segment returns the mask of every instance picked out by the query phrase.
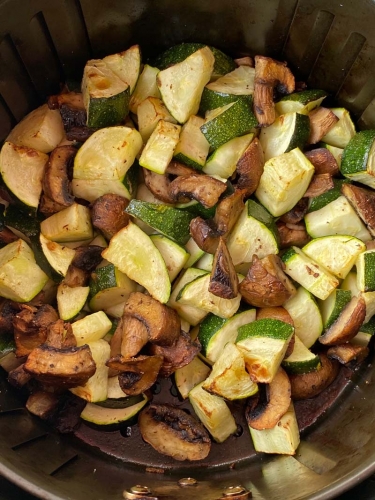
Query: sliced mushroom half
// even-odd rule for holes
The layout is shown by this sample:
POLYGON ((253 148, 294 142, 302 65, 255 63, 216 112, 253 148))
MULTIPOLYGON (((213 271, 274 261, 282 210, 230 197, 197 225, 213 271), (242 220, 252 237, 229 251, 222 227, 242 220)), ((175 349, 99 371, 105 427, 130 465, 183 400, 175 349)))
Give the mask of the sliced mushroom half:
POLYGON ((211 441, 207 432, 199 422, 182 410, 170 405, 152 404, 140 413, 138 422, 142 438, 161 454, 167 455, 179 461, 188 460, 201 460, 207 457, 210 451, 211 445, 211 441))
POLYGON ((310 133, 308 143, 311 144, 315 144, 320 141, 335 124, 338 120, 338 118, 330 109, 322 107, 318 107, 309 113, 310 125, 310 133))
POLYGON ((251 305, 258 307, 276 306, 280 306, 289 298, 296 293, 296 289, 283 271, 283 265, 281 259, 275 255, 269 255, 261 259, 254 255, 251 266, 245 278, 239 286, 239 290, 244 300, 251 305))
POLYGON ((25 370, 29 373, 36 379, 44 383, 59 387, 72 387, 85 384, 91 376, 93 376, 96 370, 96 365, 93 359, 89 346, 71 347, 59 349, 44 344, 34 349, 30 354, 24 366, 25 370))
POLYGON ((159 373, 160 376, 164 377, 168 377, 178 369, 183 367, 190 363, 201 350, 201 343, 197 340, 193 341, 188 333, 182 331, 176 342, 171 346, 160 346, 155 344, 150 345, 149 352, 153 355, 158 355, 163 357, 163 363, 159 373))
POLYGON ((283 222, 280 219, 276 224, 279 236, 280 242, 280 248, 283 249, 292 246, 302 247, 309 242, 311 238, 307 232, 304 223, 295 224, 291 227, 290 225, 283 222))
POLYGON ((237 182, 236 189, 243 191, 244 195, 247 197, 251 196, 257 188, 264 168, 264 156, 262 147, 258 138, 255 138, 247 148, 236 165, 236 170, 239 176, 237 182))
POLYGON ((358 364, 366 358, 369 353, 369 347, 362 345, 355 345, 350 342, 336 346, 330 347, 327 352, 327 356, 332 359, 336 359, 339 363, 343 364, 347 364, 354 361, 358 364))
POLYGON ((194 199, 202 204, 204 207, 209 208, 213 207, 217 202, 228 186, 219 180, 208 175, 192 174, 187 176, 179 176, 169 184, 169 192, 174 202, 185 202, 182 200, 190 199, 194 199))
POLYGON ((357 334, 364 321, 366 314, 366 303, 362 296, 354 296, 344 308, 337 319, 324 333, 319 339, 319 342, 325 345, 338 345, 349 341, 357 334))
POLYGON ((28 399, 26 403, 26 407, 29 412, 37 416, 42 419, 46 419, 57 409, 59 402, 59 396, 51 392, 40 391, 36 391, 31 394, 28 399))
POLYGON ((296 204, 292 209, 281 216, 278 220, 287 224, 291 224, 295 225, 302 221, 308 210, 308 198, 302 197, 296 204))
POLYGON ((344 183, 341 189, 342 192, 349 202, 366 225, 371 234, 375 237, 375 194, 373 191, 347 183, 344 183))
POLYGON ((61 206, 61 210, 73 204, 74 200, 74 197, 71 192, 71 186, 69 178, 69 174, 71 174, 74 158, 77 152, 76 147, 66 145, 57 147, 51 152, 49 160, 47 164, 43 180, 43 193, 55 203, 61 206))
POLYGON ((333 180, 332 175, 328 173, 314 175, 309 185, 307 190, 304 195, 304 199, 317 197, 318 196, 334 188, 334 184, 333 180))
POLYGON ((172 345, 179 337, 181 329, 181 321, 176 311, 166 305, 162 304, 154 298, 140 292, 134 292, 130 294, 124 308, 124 314, 134 317, 140 321, 146 326, 148 334, 148 340, 159 345, 172 345))
POLYGON ((215 254, 210 278, 209 291, 216 296, 226 299, 232 299, 238 296, 238 277, 226 244, 223 238, 220 236, 219 244, 215 254))
POLYGON ((141 350, 146 344, 148 341, 148 331, 146 325, 141 321, 135 317, 127 315, 124 315, 121 321, 122 327, 122 331, 121 352, 122 356, 126 358, 130 358, 138 355, 141 350))
POLYGON ((156 381, 163 362, 163 356, 146 356, 142 355, 134 358, 125 358, 120 355, 109 359, 106 364, 110 368, 119 372, 119 384, 123 392, 127 395, 138 395, 144 392, 152 386, 156 381))
MULTIPOLYGON (((175 201, 169 192, 170 180, 167 175, 158 174, 148 169, 143 169, 144 179, 145 184, 151 193, 158 199, 168 204, 173 204, 175 201)), ((191 199, 187 198, 183 202, 187 202, 191 199)))
POLYGON ((335 360, 330 360, 325 353, 320 353, 319 356, 321 365, 319 369, 303 374, 290 374, 289 377, 291 384, 292 399, 299 400, 311 398, 316 396, 329 386, 335 379, 339 371, 339 363, 335 360))
POLYGON ((258 121, 259 125, 263 127, 271 125, 274 121, 276 117, 274 103, 274 91, 276 90, 283 94, 288 94, 293 92, 295 88, 295 80, 291 71, 287 68, 286 63, 280 62, 270 58, 262 56, 255 56, 255 75, 254 98, 254 111, 258 121))
POLYGON ((326 148, 318 148, 304 153, 308 160, 313 164, 315 171, 316 175, 328 173, 335 177, 339 172, 339 167, 337 162, 335 158, 331 152, 326 148))
POLYGON ((287 411, 291 402, 291 385, 288 376, 282 368, 280 367, 273 380, 270 384, 259 385, 259 396, 254 400, 250 399, 246 411, 246 418, 249 426, 254 429, 260 430, 273 428, 287 411))
POLYGON ((110 240, 118 231, 127 225, 130 219, 130 215, 125 212, 125 210, 129 203, 128 199, 119 195, 111 193, 107 193, 100 197, 93 203, 91 215, 93 226, 100 230, 102 232, 106 239, 110 240))

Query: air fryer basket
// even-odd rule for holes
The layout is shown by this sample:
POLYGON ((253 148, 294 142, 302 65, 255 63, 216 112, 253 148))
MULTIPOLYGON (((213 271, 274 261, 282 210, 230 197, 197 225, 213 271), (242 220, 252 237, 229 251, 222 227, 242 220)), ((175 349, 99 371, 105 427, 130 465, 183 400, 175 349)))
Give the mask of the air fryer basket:
MULTIPOLYGON (((60 83, 66 80, 79 81, 85 60, 122 50, 134 43, 140 44, 146 57, 181 41, 199 41, 216 46, 234 56, 250 53, 268 55, 288 62, 299 79, 305 80, 310 86, 329 90, 337 102, 350 109, 360 128, 369 128, 375 125, 375 80, 372 76, 375 60, 375 2, 371 0, 197 0, 0 0, 0 142, 5 138, 13 125, 51 94, 58 92, 60 83)), ((342 373, 346 386, 344 392, 315 428, 304 434, 296 457, 254 455, 249 439, 232 437, 226 444, 214 446, 213 460, 204 466, 175 463, 154 453, 139 437, 135 440, 109 433, 93 446, 89 430, 81 440, 73 436, 58 435, 43 423, 26 412, 17 394, 10 390, 4 378, 0 378, 0 473, 35 495, 47 499, 118 499, 135 484, 147 486, 152 494, 125 493, 126 498, 191 499, 247 498, 246 490, 251 491, 254 499, 321 500, 334 497, 375 471, 375 401, 372 384, 372 359, 355 374, 342 373), (188 477, 196 479, 195 485, 184 486, 179 479, 188 477), (150 472, 150 468, 159 471, 164 466, 164 474, 150 472)))

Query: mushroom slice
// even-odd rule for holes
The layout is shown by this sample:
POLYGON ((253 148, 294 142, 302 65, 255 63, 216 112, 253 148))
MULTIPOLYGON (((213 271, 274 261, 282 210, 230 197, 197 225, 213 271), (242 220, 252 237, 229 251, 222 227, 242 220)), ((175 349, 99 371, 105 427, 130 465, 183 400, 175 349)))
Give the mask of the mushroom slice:
POLYGON ((91 376, 93 376, 96 370, 96 365, 93 359, 89 346, 71 347, 59 349, 44 344, 32 350, 24 366, 25 370, 36 379, 44 383, 55 386, 68 388, 85 384, 91 376))
POLYGON ((286 63, 280 62, 270 58, 262 56, 255 56, 255 73, 254 96, 254 111, 258 121, 259 125, 263 127, 271 125, 274 121, 276 116, 274 102, 274 91, 275 89, 281 93, 286 94, 292 93, 295 88, 295 80, 291 71, 286 67, 286 63))
POLYGON ((304 153, 307 158, 313 165, 315 170, 315 174, 318 175, 328 173, 335 177, 339 172, 339 167, 337 162, 335 158, 331 152, 326 148, 318 148, 304 153))
POLYGON ((297 224, 302 221, 308 210, 308 198, 302 197, 296 204, 292 209, 281 216, 279 220, 287 224, 297 224))
POLYGON ((314 175, 309 185, 307 190, 304 195, 303 199, 312 198, 316 197, 334 188, 334 184, 333 180, 332 175, 328 173, 314 175))
POLYGON ((48 333, 47 338, 44 345, 45 345, 59 349, 71 347, 75 347, 77 345, 76 338, 73 333, 72 327, 70 323, 65 323, 63 320, 59 319, 58 320, 50 324, 47 329, 48 333))
POLYGON ((155 344, 150 346, 149 352, 153 355, 158 355, 163 357, 163 363, 159 373, 159 375, 166 378, 176 371, 176 370, 185 366, 190 363, 201 350, 201 346, 198 340, 193 341, 187 333, 182 331, 176 342, 171 346, 159 346, 155 344))
POLYGON ((209 288, 209 292, 219 297, 230 299, 237 297, 238 293, 238 277, 226 244, 223 238, 220 237, 218 246, 214 258, 210 279, 209 288))
POLYGON ((245 278, 239 285, 239 290, 244 300, 251 305, 258 307, 276 306, 280 306, 289 298, 296 293, 295 288, 283 271, 283 265, 281 259, 275 255, 269 255, 262 259, 260 259, 254 254, 251 266, 245 278))
POLYGON ((257 188, 264 168, 264 156, 262 147, 258 138, 255 138, 247 148, 236 165, 236 170, 239 176, 237 183, 236 189, 243 191, 244 195, 247 197, 251 196, 257 188))
POLYGON ((197 217, 192 219, 190 223, 190 233, 192 237, 200 249, 208 253, 214 254, 215 253, 219 243, 219 239, 221 235, 215 228, 212 220, 205 220, 201 217, 197 217))
POLYGON ((185 176, 193 174, 198 174, 198 173, 194 168, 190 167, 189 167, 175 160, 172 160, 168 165, 166 172, 168 174, 178 176, 185 176))
MULTIPOLYGON (((151 193, 157 198, 165 203, 173 204, 175 201, 169 192, 169 187, 170 181, 166 175, 162 175, 154 172, 148 169, 143 168, 143 171, 145 184, 151 193)), ((184 202, 188 202, 190 198, 186 198, 184 202)))
POLYGON ((138 421, 140 431, 144 440, 160 453, 169 456, 179 461, 188 460, 201 460, 207 457, 210 451, 211 445, 211 441, 209 436, 203 425, 191 416, 182 410, 171 405, 161 404, 151 404, 140 413, 138 421))
POLYGON ((76 267, 71 264, 68 269, 67 273, 64 279, 64 284, 68 286, 73 288, 76 287, 84 286, 87 284, 89 277, 89 273, 83 270, 76 267))
POLYGON ((85 142, 97 129, 92 128, 85 126, 75 126, 73 127, 72 127, 68 130, 66 130, 66 136, 67 140, 71 141, 75 141, 81 143, 85 142))
POLYGON ((16 346, 16 353, 17 357, 28 356, 32 351, 32 350, 44 343, 46 341, 48 333, 48 326, 59 319, 58 314, 52 306, 46 304, 38 308, 37 307, 24 304, 20 306, 22 310, 16 314, 13 319, 14 335, 16 346))
POLYGON ((146 326, 148 334, 148 340, 159 345, 172 345, 179 337, 181 329, 181 322, 177 312, 168 306, 161 303, 152 297, 140 292, 132 292, 124 306, 124 314, 135 317, 139 320, 146 326))
POLYGON ((57 408, 59 403, 59 398, 56 394, 49 392, 42 391, 38 391, 32 393, 29 397, 26 403, 26 407, 29 412, 43 419, 47 419, 57 408))
POLYGON ((179 176, 169 184, 169 192, 172 199, 176 202, 185 202, 186 198, 190 199, 194 199, 201 203, 204 207, 209 208, 213 207, 227 188, 227 185, 219 180, 208 175, 194 174, 186 176, 179 176))
POLYGON ((2 247, 20 238, 5 226, 0 232, 0 247, 2 247))
POLYGON ((290 374, 289 377, 291 384, 291 389, 292 399, 297 400, 306 399, 314 397, 321 393, 325 389, 334 381, 339 371, 339 364, 335 359, 330 360, 325 353, 320 353, 319 356, 321 365, 320 369, 302 374, 290 374))
POLYGON ((127 225, 130 219, 130 215, 125 212, 125 210, 129 203, 128 199, 119 195, 111 193, 107 193, 95 200, 92 206, 92 212, 91 214, 93 226, 100 230, 109 241, 118 231, 127 225))
POLYGON ((362 296, 354 296, 341 312, 337 319, 325 332, 319 339, 319 342, 325 345, 338 345, 349 341, 357 334, 364 321, 366 314, 366 303, 362 296))
POLYGON ((250 399, 246 411, 246 419, 249 426, 254 429, 260 430, 273 428, 287 411, 291 402, 291 386, 288 375, 280 367, 274 378, 270 384, 259 385, 259 394, 255 400, 250 399))
POLYGON ((144 392, 152 386, 156 381, 163 362, 163 356, 147 356, 143 355, 136 357, 127 359, 120 355, 109 359, 106 364, 109 368, 119 371, 119 383, 122 390, 126 395, 138 395, 144 392))
POLYGON ((343 183, 341 190, 342 192, 359 216, 363 221, 372 235, 375 236, 375 194, 373 191, 347 183, 343 183))
POLYGON ((31 376, 28 372, 26 372, 24 368, 24 364, 21 364, 21 365, 16 368, 15 368, 8 373, 8 381, 12 386, 18 388, 16 389, 20 389, 23 387, 30 381, 32 377, 31 376))
POLYGON ((330 109, 322 107, 318 107, 309 113, 310 125, 310 133, 308 143, 311 144, 315 144, 321 140, 338 120, 338 118, 330 109))
POLYGON ((51 109, 59 109, 63 123, 65 131, 69 130, 73 127, 84 127, 86 124, 86 111, 84 105, 82 93, 68 92, 57 95, 50 96, 48 100, 48 107, 51 109))
POLYGON ((235 192, 221 200, 217 206, 213 222, 217 229, 217 233, 224 236, 228 234, 234 226, 244 207, 244 193, 240 190, 236 190, 235 192))
POLYGON ((5 299, 0 299, 0 330, 1 334, 0 335, 13 334, 14 330, 13 321, 17 313, 19 313, 23 306, 23 305, 13 301, 5 299))
POLYGON ((61 210, 73 204, 74 200, 74 197, 71 192, 71 184, 69 178, 69 173, 71 172, 75 155, 76 155, 77 149, 72 146, 64 145, 66 146, 59 146, 52 151, 47 165, 43 179, 43 191, 45 196, 55 204, 59 205, 61 210))
POLYGON ((332 359, 336 359, 339 363, 343 364, 347 364, 354 360, 358 364, 362 362, 369 354, 369 347, 362 345, 356 345, 349 342, 347 343, 335 346, 329 348, 327 352, 327 356, 332 359))
POLYGON ((146 344, 148 341, 148 331, 144 323, 135 317, 127 315, 124 315, 121 321, 122 338, 121 345, 121 353, 124 358, 130 358, 136 356, 146 344))
POLYGON ((295 224, 293 229, 281 221, 281 220, 276 223, 280 241, 280 248, 283 249, 292 246, 302 247, 308 243, 312 239, 307 232, 304 223, 297 224, 298 230, 295 224))
POLYGON ((102 260, 101 253, 104 249, 100 246, 96 245, 89 245, 85 246, 81 246, 76 248, 74 257, 72 261, 72 265, 81 270, 88 272, 92 272, 102 260))

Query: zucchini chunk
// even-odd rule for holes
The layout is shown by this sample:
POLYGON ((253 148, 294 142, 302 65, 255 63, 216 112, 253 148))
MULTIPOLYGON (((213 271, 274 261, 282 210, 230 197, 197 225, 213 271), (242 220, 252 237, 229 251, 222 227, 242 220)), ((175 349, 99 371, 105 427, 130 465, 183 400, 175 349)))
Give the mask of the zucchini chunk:
POLYGON ((325 91, 318 89, 309 89, 298 92, 293 93, 283 97, 275 104, 275 108, 278 114, 282 114, 294 112, 299 113, 304 115, 308 115, 310 111, 320 106, 322 102, 328 95, 325 91))
POLYGON ((0 249, 0 296, 19 302, 27 302, 33 299, 43 288, 48 281, 48 277, 37 264, 33 253, 31 249, 25 241, 19 239, 11 243, 0 249))
POLYGON ((87 127, 102 128, 120 124, 124 120, 127 115, 129 110, 130 90, 129 85, 119 78, 107 65, 104 60, 96 59, 87 62, 84 69, 82 84, 82 91, 84 104, 87 114, 87 127))
POLYGON ((91 222, 91 214, 88 208, 79 204, 75 203, 67 208, 49 217, 40 223, 41 232, 45 238, 54 242, 58 242, 62 243, 67 242, 85 240, 92 240, 93 236, 93 230, 91 222))
POLYGON ((66 276, 68 269, 74 258, 75 254, 75 250, 61 245, 44 237, 42 232, 39 237, 42 250, 47 260, 53 269, 62 276, 66 276))
POLYGON ((10 142, 5 142, 1 149, 0 158, 0 170, 2 178, 8 188, 20 201, 26 205, 34 208, 38 207, 40 198, 42 191, 42 182, 48 158, 46 154, 31 148, 22 146, 17 146, 10 142), (20 182, 20 179, 28 179, 28 182, 20 182))
POLYGON ((189 258, 189 254, 184 248, 165 236, 157 234, 149 236, 153 243, 161 254, 166 264, 170 281, 173 282, 180 272, 186 265, 189 258))
POLYGON ((235 137, 222 145, 211 154, 203 168, 203 170, 206 174, 218 176, 224 179, 228 179, 235 172, 237 164, 252 141, 255 134, 251 133, 239 137, 235 137))
POLYGON ((180 123, 185 123, 190 116, 197 114, 202 93, 204 87, 210 80, 214 65, 215 59, 211 51, 208 47, 204 47, 189 55, 186 59, 163 70, 157 75, 157 83, 163 100, 171 115, 180 123))
POLYGON ((141 66, 141 54, 139 45, 134 45, 125 51, 107 56, 103 58, 103 62, 125 83, 127 84, 131 95, 134 90, 139 77, 141 66))
POLYGON ((34 149, 42 153, 49 153, 59 145, 64 136, 64 130, 62 121, 59 110, 53 110, 49 109, 48 105, 44 104, 31 112, 20 122, 13 128, 6 140, 16 145, 34 149))
MULTIPOLYGON (((115 424, 119 424, 127 421, 131 419, 140 412, 149 399, 143 394, 142 400, 132 405, 120 407, 120 401, 116 400, 118 408, 114 407, 108 407, 93 403, 87 403, 80 416, 84 420, 86 421, 102 427, 110 427, 115 424)), ((124 402, 129 401, 129 403, 135 399, 131 398, 126 398, 124 402)), ((125 397, 124 393, 121 394, 125 397)))
POLYGON ((154 97, 148 97, 139 104, 137 109, 138 127, 139 132, 141 135, 144 143, 146 143, 155 129, 159 121, 163 120, 167 122, 176 124, 177 122, 168 111, 161 99, 154 97))
POLYGON ((237 429, 236 423, 227 405, 223 399, 217 396, 210 394, 204 390, 201 383, 194 387, 189 394, 189 400, 197 416, 216 442, 220 443, 226 440, 231 435, 235 433, 237 429))
POLYGON ((345 148, 349 142, 356 134, 354 123, 351 119, 350 114, 345 108, 331 108, 331 111, 338 117, 338 121, 328 132, 321 140, 331 146, 338 148, 345 148))
POLYGON ((205 165, 209 150, 209 144, 202 132, 200 128, 204 124, 204 119, 198 116, 192 115, 184 125, 183 125, 178 143, 174 151, 174 159, 188 166, 201 171, 205 165))
POLYGON ((160 98, 160 92, 157 86, 156 79, 159 69, 151 66, 147 64, 145 64, 137 82, 136 86, 130 100, 129 108, 132 113, 137 114, 138 106, 148 97, 153 97, 160 98))
POLYGON ((366 131, 361 131, 354 135, 346 146, 343 153, 341 162, 340 171, 343 175, 353 181, 359 182, 375 189, 375 180, 374 176, 375 170, 375 130, 364 130, 366 131))
POLYGON ((81 311, 85 304, 89 294, 89 287, 80 286, 76 287, 71 287, 63 283, 58 286, 56 299, 59 313, 59 317, 65 321, 69 321, 73 318, 81 311))
POLYGON ((190 363, 182 367, 177 369, 174 374, 176 386, 179 392, 183 399, 187 398, 191 390, 197 385, 205 380, 208 376, 211 370, 199 357, 195 357, 190 363))
POLYGON ((112 323, 107 316, 103 311, 99 311, 95 313, 90 314, 79 320, 72 323, 72 329, 78 346, 86 344, 97 341, 101 339, 110 331, 112 327, 112 323))
POLYGON ((151 295, 162 303, 166 303, 169 300, 171 285, 165 263, 160 253, 146 234, 132 222, 129 222, 127 226, 120 230, 111 240, 107 249, 103 251, 102 256, 117 267, 120 271, 125 273, 128 277, 145 287, 151 295))
POLYGON ((311 352, 298 337, 296 334, 294 343, 293 352, 289 356, 284 358, 282 365, 286 372, 294 374, 307 373, 320 368, 320 360, 319 356, 311 352))
POLYGON ((356 262, 357 276, 357 286, 360 291, 367 292, 375 291, 375 275, 374 271, 375 261, 375 250, 367 250, 359 254, 356 262))

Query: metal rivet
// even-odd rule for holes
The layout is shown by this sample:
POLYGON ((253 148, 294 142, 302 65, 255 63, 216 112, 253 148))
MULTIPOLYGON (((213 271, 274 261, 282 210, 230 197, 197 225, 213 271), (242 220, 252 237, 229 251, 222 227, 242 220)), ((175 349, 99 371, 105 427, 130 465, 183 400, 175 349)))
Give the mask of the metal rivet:
POLYGON ((134 494, 143 495, 149 495, 151 494, 151 490, 147 486, 137 485, 130 488, 130 492, 134 494))
POLYGON ((198 482, 196 479, 189 477, 185 478, 181 478, 178 482, 178 485, 182 487, 193 486, 197 484, 198 482))
POLYGON ((223 491, 223 495, 227 497, 236 496, 236 495, 240 495, 247 492, 247 490, 242 486, 240 485, 236 485, 238 486, 230 486, 224 489, 226 490, 223 491))

